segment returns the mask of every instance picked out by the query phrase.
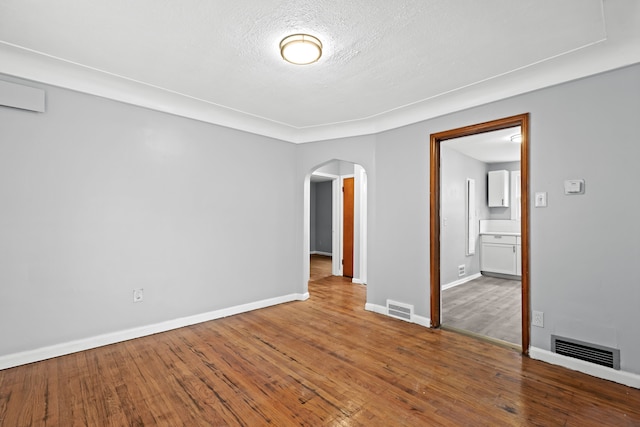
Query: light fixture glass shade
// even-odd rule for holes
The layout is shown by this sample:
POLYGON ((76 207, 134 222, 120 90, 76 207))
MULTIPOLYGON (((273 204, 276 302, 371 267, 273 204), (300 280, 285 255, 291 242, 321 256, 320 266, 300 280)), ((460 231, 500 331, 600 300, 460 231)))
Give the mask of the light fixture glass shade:
POLYGON ((283 59, 293 64, 300 65, 306 65, 317 61, 322 56, 322 43, 315 37, 305 34, 296 34, 285 37, 280 44, 280 49, 283 59))
POLYGON ((516 143, 521 143, 522 141, 522 136, 519 132, 518 134, 515 134, 510 137, 511 142, 516 143))

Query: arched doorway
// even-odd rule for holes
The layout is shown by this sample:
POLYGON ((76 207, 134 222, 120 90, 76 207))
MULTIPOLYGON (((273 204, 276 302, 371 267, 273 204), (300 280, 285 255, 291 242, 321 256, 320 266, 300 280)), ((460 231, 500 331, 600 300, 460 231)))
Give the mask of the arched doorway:
POLYGON ((312 268, 311 269, 312 256, 331 257, 331 276, 349 276, 352 282, 358 284, 366 284, 367 276, 367 173, 361 165, 348 161, 333 159, 313 167, 305 178, 304 216, 304 241, 305 283, 311 278, 312 268), (344 219, 350 207, 345 208, 345 194, 342 189, 346 186, 353 188, 352 198, 352 223, 344 219), (345 256, 349 256, 348 263, 352 267, 348 272, 344 266, 345 256), (332 204, 328 210, 326 203, 332 204), (330 230, 325 229, 329 224, 330 230))

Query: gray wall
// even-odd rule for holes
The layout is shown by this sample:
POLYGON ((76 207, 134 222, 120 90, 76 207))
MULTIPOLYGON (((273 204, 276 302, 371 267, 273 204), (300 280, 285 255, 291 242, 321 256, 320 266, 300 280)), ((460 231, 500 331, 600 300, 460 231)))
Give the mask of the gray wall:
POLYGON ((417 315, 429 317, 429 134, 530 111, 530 206, 536 191, 548 191, 548 208, 531 209, 531 307, 545 313, 545 328, 532 328, 532 346, 550 350, 550 335, 555 333, 586 341, 621 348, 621 369, 640 374, 640 342, 636 326, 640 323, 640 287, 630 274, 640 255, 640 248, 634 240, 640 233, 636 213, 639 209, 637 160, 640 156, 636 124, 640 111, 640 65, 626 68, 515 97, 375 135, 300 145, 297 151, 298 216, 302 217, 302 182, 313 166, 333 158, 345 159, 362 164, 368 172, 369 192, 369 260, 367 302, 384 307, 387 298, 414 304, 417 315), (586 195, 564 196, 563 181, 571 178, 586 179, 586 195))
POLYGON ((295 200, 295 145, 53 87, 30 84, 47 89, 47 113, 35 113, 0 107, 0 338, 0 356, 290 294, 301 291, 293 261, 300 253, 294 226, 299 217, 295 200), (144 287, 144 302, 132 304, 132 290, 144 287))
POLYGON ((332 181, 326 181, 322 182, 311 182, 311 225, 310 229, 311 239, 311 251, 321 252, 330 254, 332 251, 332 181))
MULTIPOLYGON (((511 210, 513 206, 514 201, 512 199, 508 207, 488 207, 489 213, 488 217, 482 219, 503 220, 511 220, 511 210)), ((504 170, 511 171, 517 171, 521 170, 521 163, 518 161, 515 162, 510 162, 496 163, 488 164, 487 172, 488 171, 504 170)), ((488 193, 485 193, 484 196, 485 204, 487 204, 488 197, 488 193)), ((485 180, 488 180, 488 177, 485 177, 485 180)), ((511 186, 511 180, 510 183, 511 186)))
POLYGON ((46 86, 48 112, 41 114, 1 108, 2 137, 0 144, 0 311, 0 355, 20 351, 307 290, 309 241, 304 238, 305 180, 313 169, 335 158, 363 165, 368 178, 368 303, 384 306, 387 298, 414 304, 417 315, 429 317, 429 134, 526 112, 531 112, 530 181, 531 207, 535 191, 547 191, 549 207, 531 210, 531 309, 545 312, 545 328, 532 328, 532 346, 549 350, 551 333, 620 348, 622 370, 640 374, 640 342, 636 326, 640 323, 640 287, 629 273, 640 257, 635 238, 640 235, 637 160, 640 156, 636 125, 640 110, 640 64, 378 134, 299 145, 290 144, 46 86), (563 180, 572 178, 586 179, 586 194, 578 196, 563 195, 563 180), (145 288, 145 302, 131 304, 132 288, 145 288))
POLYGON ((475 255, 466 255, 467 244, 466 239, 466 179, 471 178, 475 180, 476 205, 477 219, 487 219, 489 215, 489 209, 487 205, 487 164, 467 156, 447 146, 447 140, 441 145, 441 215, 443 222, 441 226, 441 284, 445 285, 463 278, 458 276, 458 265, 465 265, 466 277, 480 273, 480 243, 478 233, 478 225, 476 229, 476 248, 475 255), (446 226, 443 224, 446 217, 446 226))

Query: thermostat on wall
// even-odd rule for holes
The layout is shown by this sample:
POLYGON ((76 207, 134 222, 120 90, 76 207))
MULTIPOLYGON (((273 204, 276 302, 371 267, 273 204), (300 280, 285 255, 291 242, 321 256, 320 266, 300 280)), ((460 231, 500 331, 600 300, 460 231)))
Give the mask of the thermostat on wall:
POLYGON ((585 190, 585 181, 582 179, 573 179, 571 180, 564 180, 564 186, 565 194, 568 195, 584 194, 585 190))

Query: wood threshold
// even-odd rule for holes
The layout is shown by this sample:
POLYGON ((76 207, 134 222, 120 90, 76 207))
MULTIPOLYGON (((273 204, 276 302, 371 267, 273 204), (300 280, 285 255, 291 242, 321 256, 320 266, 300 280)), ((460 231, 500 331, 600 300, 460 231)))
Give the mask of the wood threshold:
POLYGON ((449 331, 461 334, 477 339, 481 341, 485 341, 493 344, 501 346, 505 348, 521 352, 522 350, 521 346, 516 344, 494 338, 463 329, 458 328, 451 326, 442 324, 440 328, 443 330, 449 331))

